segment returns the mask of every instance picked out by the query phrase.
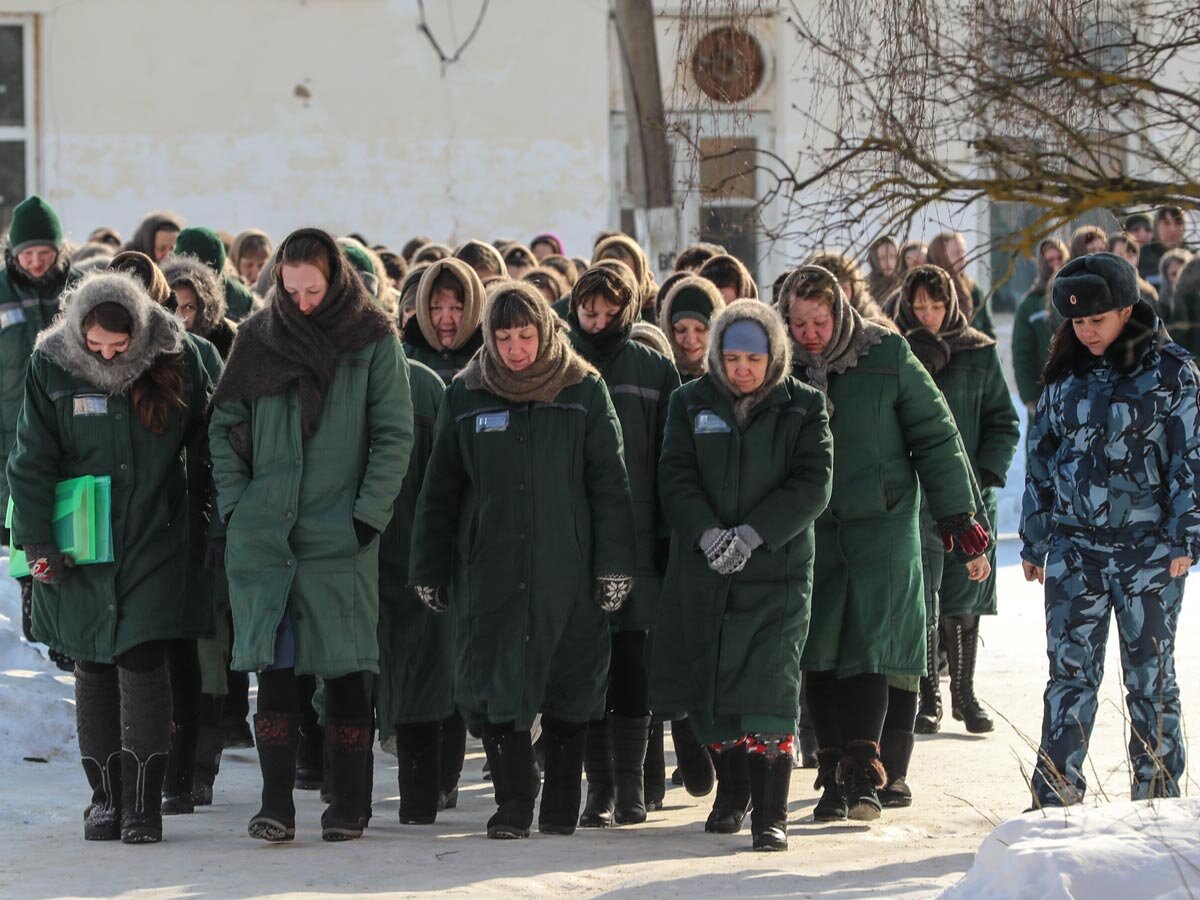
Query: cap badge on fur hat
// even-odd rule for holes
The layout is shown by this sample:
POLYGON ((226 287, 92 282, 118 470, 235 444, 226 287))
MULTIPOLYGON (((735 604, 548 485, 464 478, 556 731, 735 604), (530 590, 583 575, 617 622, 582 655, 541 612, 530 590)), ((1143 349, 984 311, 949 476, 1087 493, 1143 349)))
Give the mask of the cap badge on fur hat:
POLYGON ((1055 277, 1053 289, 1053 304, 1057 312, 1065 318, 1079 318, 1101 315, 1107 312, 1133 306, 1139 299, 1136 270, 1128 261, 1111 253, 1101 252, 1073 258, 1061 268, 1055 277))

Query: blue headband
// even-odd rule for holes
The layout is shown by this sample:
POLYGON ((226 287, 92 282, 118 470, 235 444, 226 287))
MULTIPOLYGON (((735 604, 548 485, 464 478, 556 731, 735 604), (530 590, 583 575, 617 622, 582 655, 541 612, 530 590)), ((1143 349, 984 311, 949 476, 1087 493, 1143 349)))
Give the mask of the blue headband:
POLYGON ((769 354, 769 340, 766 332, 759 323, 751 319, 741 319, 729 325, 723 332, 721 350, 727 352, 744 352, 758 354, 769 354))

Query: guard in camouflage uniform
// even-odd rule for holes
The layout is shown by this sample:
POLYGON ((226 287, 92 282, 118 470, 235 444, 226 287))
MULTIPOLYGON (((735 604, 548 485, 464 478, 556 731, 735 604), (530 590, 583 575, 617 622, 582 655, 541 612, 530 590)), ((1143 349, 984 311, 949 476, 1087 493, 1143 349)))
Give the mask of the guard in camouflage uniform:
POLYGON ((1139 299, 1136 272, 1128 261, 1102 252, 1072 260, 1058 273, 1052 302, 1063 320, 1044 374, 1045 385, 1031 437, 1021 531, 1025 577, 1045 582, 1050 678, 1046 689, 1041 747, 1032 785, 1036 807, 1079 803, 1087 787, 1083 769, 1097 705, 1111 610, 1116 615, 1131 731, 1129 747, 1133 798, 1178 796, 1185 763, 1174 661, 1174 641, 1186 573, 1200 550, 1198 375, 1189 353, 1172 342, 1151 308, 1139 299))

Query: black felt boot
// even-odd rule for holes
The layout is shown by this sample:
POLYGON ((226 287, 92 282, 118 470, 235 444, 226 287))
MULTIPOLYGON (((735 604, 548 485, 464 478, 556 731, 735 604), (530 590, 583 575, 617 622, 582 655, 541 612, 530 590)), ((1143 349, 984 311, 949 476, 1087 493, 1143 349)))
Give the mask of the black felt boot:
POLYGON ((315 717, 302 718, 296 765, 296 790, 320 790, 324 779, 325 742, 324 729, 315 717))
POLYGON ((545 765, 538 822, 539 831, 544 834, 570 835, 575 832, 580 813, 581 783, 588 726, 584 723, 566 723, 543 714, 542 721, 542 741, 545 752, 545 765))
POLYGON ((838 770, 844 752, 839 748, 824 748, 817 752, 817 775, 813 787, 823 792, 813 811, 814 822, 832 822, 846 820, 848 812, 847 805, 842 785, 838 780, 838 770))
POLYGON ((194 785, 194 766, 199 727, 194 723, 175 723, 172 734, 167 771, 163 786, 162 815, 190 814, 194 812, 195 805, 193 797, 194 785))
POLYGON ((690 795, 696 797, 706 796, 712 791, 716 781, 716 774, 713 758, 708 748, 698 741, 689 719, 672 720, 671 729, 674 748, 683 785, 690 795))
POLYGON ((535 764, 530 734, 527 730, 498 730, 485 730, 483 741, 490 768, 498 810, 487 822, 487 837, 493 839, 512 839, 527 838, 532 821, 536 790, 532 774, 535 764))
POLYGON ((749 770, 752 802, 751 825, 753 849, 761 851, 785 851, 788 845, 786 832, 788 797, 793 766, 790 754, 782 753, 772 756, 765 753, 751 753, 749 759, 749 770))
POLYGON ((974 683, 979 632, 978 616, 946 617, 944 621, 947 652, 950 663, 950 686, 953 718, 964 722, 967 732, 975 734, 994 731, 994 722, 975 696, 974 683))
MULTIPOLYGON (((617 825, 639 824, 645 821, 649 804, 646 795, 647 771, 647 748, 650 737, 650 717, 629 717, 612 715, 610 719, 612 735, 613 763, 613 773, 615 789, 615 803, 612 822, 617 825)), ((665 767, 659 768, 665 780, 665 767)), ((658 743, 661 749, 661 725, 658 743)))
POLYGON ((664 743, 664 727, 662 722, 652 720, 648 730, 646 756, 643 764, 644 780, 644 793, 645 807, 648 812, 661 810, 665 801, 666 787, 666 777, 664 743))
POLYGON ((879 744, 873 741, 859 739, 849 741, 846 746, 845 753, 839 766, 838 777, 844 790, 849 819, 860 821, 872 821, 879 818, 882 807, 877 791, 887 782, 887 774, 880 759, 879 744))
POLYGON ((293 794, 295 785, 295 771, 301 717, 296 714, 277 712, 263 712, 254 717, 256 743, 263 783, 260 810, 248 823, 248 832, 251 837, 277 843, 293 840, 295 835, 295 810, 293 794))
POLYGON ((467 731, 465 722, 459 713, 455 712, 441 722, 440 789, 438 803, 438 810, 457 808, 459 794, 459 783, 464 763, 467 731))
POLYGON ((442 722, 397 724, 398 778, 400 797, 399 820, 401 824, 416 825, 429 825, 435 822, 438 809, 442 744, 442 722))
POLYGON ((123 843, 154 843, 162 840, 162 792, 171 742, 171 693, 169 677, 166 666, 160 666, 147 672, 118 669, 121 697, 121 720, 122 738, 121 761, 122 800, 121 839, 123 843))
POLYGON ((586 801, 578 825, 585 828, 604 828, 612 825, 615 800, 613 737, 610 719, 606 717, 588 723, 584 764, 587 780, 586 801))
POLYGON ((747 749, 742 743, 731 748, 714 752, 717 781, 717 788, 713 808, 706 821, 705 831, 709 833, 726 834, 735 834, 740 831, 751 802, 751 793, 747 749))
POLYGON ((880 743, 881 762, 888 776, 887 784, 877 792, 883 808, 900 808, 912 806, 912 794, 905 781, 914 746, 914 738, 913 733, 898 729, 884 729, 880 743))
POLYGON ((75 685, 77 734, 83 768, 92 791, 91 801, 84 812, 84 840, 118 840, 121 835, 121 757, 120 692, 116 668, 98 672, 88 672, 77 668, 75 685))
POLYGON ((193 801, 196 806, 207 806, 212 804, 215 779, 219 772, 224 740, 224 733, 220 725, 223 703, 223 697, 214 695, 202 695, 198 720, 193 779, 193 801))
POLYGON ((345 720, 329 718, 325 724, 325 740, 329 751, 331 802, 322 815, 322 839, 328 842, 339 842, 361 838, 366 823, 364 812, 370 803, 368 767, 371 763, 371 722, 367 720, 345 720))

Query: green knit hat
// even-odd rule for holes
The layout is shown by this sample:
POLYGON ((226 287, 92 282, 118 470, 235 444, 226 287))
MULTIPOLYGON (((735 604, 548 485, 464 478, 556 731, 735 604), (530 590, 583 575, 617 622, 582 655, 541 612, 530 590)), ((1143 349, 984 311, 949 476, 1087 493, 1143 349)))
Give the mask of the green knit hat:
POLYGON ((688 286, 676 293, 671 309, 671 315, 672 323, 688 318, 696 319, 707 325, 713 313, 714 305, 710 296, 702 290, 688 286))
POLYGON ((63 242, 63 235, 59 218, 51 206, 37 195, 32 195, 16 206, 13 212, 9 232, 9 240, 11 249, 14 254, 35 246, 51 246, 61 250, 63 242))
POLYGON ((212 229, 204 227, 188 227, 179 232, 173 251, 174 255, 190 255, 198 259, 219 275, 223 275, 226 258, 226 250, 218 234, 212 229))
POLYGON ((369 292, 373 294, 377 291, 378 276, 372 260, 370 256, 358 242, 348 241, 341 244, 344 253, 352 266, 362 278, 369 292))

